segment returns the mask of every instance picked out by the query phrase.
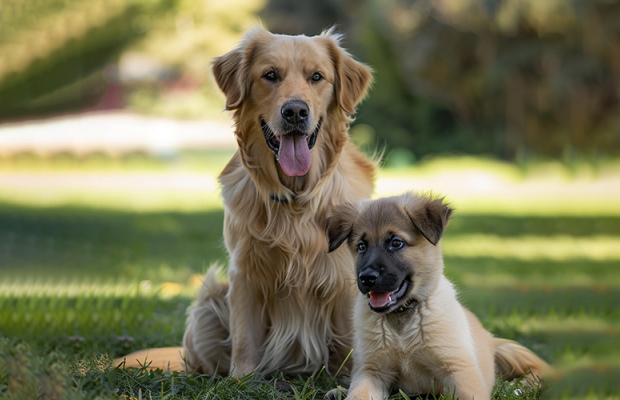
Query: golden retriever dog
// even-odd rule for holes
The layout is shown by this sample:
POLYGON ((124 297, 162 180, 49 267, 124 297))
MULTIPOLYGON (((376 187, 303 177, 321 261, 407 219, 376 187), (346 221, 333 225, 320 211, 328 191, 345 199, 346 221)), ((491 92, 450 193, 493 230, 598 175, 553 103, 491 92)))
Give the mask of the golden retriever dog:
POLYGON ((531 373, 537 377, 549 366, 533 353, 516 342, 495 338, 485 330, 477 318, 459 303, 454 286, 443 274, 443 261, 440 241, 453 210, 444 204, 442 199, 408 193, 400 196, 363 201, 357 205, 347 204, 337 206, 331 212, 326 224, 329 240, 329 251, 336 251, 344 241, 348 241, 348 247, 356 256, 357 285, 359 290, 354 310, 355 342, 353 374, 348 399, 386 399, 395 386, 408 394, 450 394, 462 399, 491 399, 496 373, 508 380, 531 373))
POLYGON ((229 256, 228 285, 217 284, 214 272, 209 272, 189 316, 182 347, 144 350, 125 357, 125 367, 148 363, 153 368, 200 371, 207 374, 222 373, 240 377, 252 372, 267 373, 278 371, 291 374, 312 374, 324 367, 332 374, 341 366, 352 348, 352 309, 355 298, 353 256, 345 249, 329 253, 324 225, 329 207, 346 202, 356 202, 370 197, 374 187, 376 162, 367 159, 348 139, 348 127, 356 106, 363 98, 372 79, 371 69, 351 57, 339 44, 340 37, 329 31, 314 37, 277 35, 259 28, 249 31, 238 47, 214 61, 212 69, 216 82, 226 97, 226 109, 233 111, 238 150, 219 176, 225 208, 224 237, 229 256))

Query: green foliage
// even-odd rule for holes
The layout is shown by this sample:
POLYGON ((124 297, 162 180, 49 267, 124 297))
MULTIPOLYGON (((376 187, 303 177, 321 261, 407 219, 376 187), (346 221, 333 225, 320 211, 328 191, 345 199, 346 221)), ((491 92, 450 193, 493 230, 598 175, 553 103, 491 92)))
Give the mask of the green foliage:
MULTIPOLYGON (((122 55, 131 52, 151 63, 161 63, 159 79, 188 75, 187 81, 201 88, 202 102, 194 98, 182 99, 189 110, 179 110, 178 102, 164 99, 156 112, 178 116, 204 116, 198 108, 205 105, 219 111, 221 106, 216 107, 211 83, 207 71, 210 60, 233 47, 243 32, 254 23, 254 13, 262 4, 262 0, 237 0, 224 3, 208 0, 198 2, 181 0, 102 0, 94 2, 86 0, 8 0, 2 3, 0 13, 0 120, 61 113, 66 111, 92 109, 102 99, 110 80, 118 82, 117 64, 123 64, 122 55)), ((161 92, 166 83, 161 81, 150 85, 161 92)), ((144 112, 144 103, 138 103, 137 108, 144 112)), ((126 82, 128 92, 134 88, 126 82)))
POLYGON ((390 149, 405 148, 418 157, 439 152, 489 154, 508 160, 527 160, 548 156, 570 160, 620 154, 620 121, 617 110, 620 98, 616 90, 620 77, 617 61, 620 49, 615 43, 619 32, 620 3, 616 1, 569 2, 560 0, 493 0, 489 1, 373 0, 351 3, 323 0, 313 3, 312 8, 302 4, 286 5, 280 0, 271 0, 262 13, 273 30, 291 34, 314 33, 336 23, 345 34, 345 45, 360 59, 375 68, 376 82, 370 96, 359 108, 357 121, 375 127, 379 145, 387 144, 390 149))
POLYGON ((2 16, 9 24, 0 27, 7 35, 0 34, 0 120, 25 116, 34 113, 53 113, 68 108, 91 106, 102 96, 106 83, 102 68, 112 62, 124 48, 143 33, 132 28, 131 20, 146 9, 151 9, 150 4, 129 1, 103 0, 94 6, 91 1, 73 0, 68 2, 21 0, 13 0, 7 6, 8 12, 2 16))

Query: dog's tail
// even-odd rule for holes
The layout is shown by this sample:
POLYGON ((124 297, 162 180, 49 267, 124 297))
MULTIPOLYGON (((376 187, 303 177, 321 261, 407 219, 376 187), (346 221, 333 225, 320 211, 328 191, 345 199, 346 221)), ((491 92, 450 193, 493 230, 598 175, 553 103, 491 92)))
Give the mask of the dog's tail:
POLYGON ((197 302, 190 309, 182 347, 171 347, 155 348, 140 350, 114 360, 114 365, 126 368, 145 368, 151 370, 158 369, 190 373, 199 370, 213 375, 215 372, 228 373, 230 362, 230 343, 228 330, 229 312, 228 302, 225 297, 228 290, 228 284, 219 284, 216 279, 220 268, 211 268, 206 275, 201 288, 197 302))
POLYGON ((511 380, 523 376, 529 379, 534 384, 538 383, 543 376, 550 371, 550 366, 543 360, 531 351, 517 342, 505 339, 497 338, 493 338, 495 365, 504 380, 511 380))
POLYGON ((114 366, 125 368, 145 368, 149 370, 161 369, 165 371, 169 370, 171 371, 186 372, 186 366, 183 347, 166 347, 162 348, 155 348, 140 350, 119 358, 114 359, 114 366))
POLYGON ((206 374, 212 375, 216 373, 224 374, 228 373, 230 368, 231 346, 229 330, 230 312, 228 300, 226 296, 228 289, 228 284, 218 282, 217 279, 220 269, 211 267, 207 273, 204 280, 197 300, 190 309, 183 341, 187 363, 195 370, 199 370, 206 374))

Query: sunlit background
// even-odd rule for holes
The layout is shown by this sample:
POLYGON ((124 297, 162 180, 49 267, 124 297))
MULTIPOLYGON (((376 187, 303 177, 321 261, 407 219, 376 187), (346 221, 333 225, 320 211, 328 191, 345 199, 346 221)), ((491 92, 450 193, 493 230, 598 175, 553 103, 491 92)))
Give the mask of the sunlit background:
POLYGON ((24 356, 27 348, 47 359, 81 360, 101 354, 113 357, 138 348, 181 344, 185 310, 195 296, 205 270, 215 262, 225 266, 227 259, 222 239, 223 212, 216 178, 236 148, 230 117, 224 110, 224 99, 210 76, 210 59, 233 49, 248 28, 260 24, 277 33, 314 35, 335 24, 344 35, 344 47, 375 70, 375 83, 351 127, 351 139, 368 153, 385 150, 375 196, 396 194, 406 190, 433 190, 446 195, 457 211, 444 240, 447 274, 459 287, 461 300, 497 335, 519 340, 539 353, 557 369, 542 397, 620 399, 620 0, 382 0, 297 2, 281 0, 0 0, 0 397, 24 398, 12 376, 39 386, 43 374, 64 394, 76 388, 64 375, 50 375, 43 362, 24 356), (25 357, 31 361, 30 373, 15 367, 25 357))

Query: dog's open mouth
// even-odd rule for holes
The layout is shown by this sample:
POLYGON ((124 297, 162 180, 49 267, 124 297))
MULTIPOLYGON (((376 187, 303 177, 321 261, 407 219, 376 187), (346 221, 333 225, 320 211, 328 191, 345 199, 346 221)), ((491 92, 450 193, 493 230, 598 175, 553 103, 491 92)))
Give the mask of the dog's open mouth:
POLYGON ((369 303, 370 307, 374 312, 383 313, 387 312, 395 308, 404 297, 407 292, 409 287, 409 283, 408 279, 404 279, 399 288, 391 292, 384 292, 370 291, 368 294, 369 303))
POLYGON ((308 135, 298 131, 292 131, 280 136, 276 135, 267 123, 261 118, 260 123, 268 146, 275 154, 276 158, 285 174, 289 176, 303 176, 308 172, 311 162, 311 155, 310 151, 315 145, 317 136, 322 124, 322 119, 319 120, 312 134, 308 135))

